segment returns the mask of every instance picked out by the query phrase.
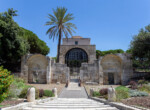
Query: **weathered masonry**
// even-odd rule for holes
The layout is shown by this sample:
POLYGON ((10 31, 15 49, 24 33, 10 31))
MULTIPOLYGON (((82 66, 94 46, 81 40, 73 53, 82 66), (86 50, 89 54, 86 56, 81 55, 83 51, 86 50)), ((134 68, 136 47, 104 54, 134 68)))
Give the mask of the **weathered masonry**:
POLYGON ((64 39, 62 44, 60 48, 60 52, 59 63, 55 63, 54 60, 49 57, 41 55, 42 54, 32 54, 26 55, 22 57, 21 70, 22 70, 21 75, 22 77, 26 79, 27 82, 32 83, 55 83, 57 82, 66 83, 72 76, 76 76, 76 78, 80 78, 83 83, 89 82, 93 82, 103 84, 127 84, 132 76, 133 75, 132 66, 131 56, 130 55, 125 53, 121 54, 109 54, 99 58, 100 59, 96 59, 96 49, 95 45, 91 45, 90 40, 90 38, 83 38, 79 36, 73 36, 72 38, 64 39))

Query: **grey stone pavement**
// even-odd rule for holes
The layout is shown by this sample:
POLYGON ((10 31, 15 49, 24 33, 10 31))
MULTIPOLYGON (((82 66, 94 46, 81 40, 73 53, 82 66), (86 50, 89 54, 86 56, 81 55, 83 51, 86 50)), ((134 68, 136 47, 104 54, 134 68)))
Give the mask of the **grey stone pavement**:
POLYGON ((77 82, 70 82, 68 87, 63 89, 61 93, 60 93, 58 97, 61 98, 88 98, 88 96, 86 92, 84 87, 79 87, 77 82))

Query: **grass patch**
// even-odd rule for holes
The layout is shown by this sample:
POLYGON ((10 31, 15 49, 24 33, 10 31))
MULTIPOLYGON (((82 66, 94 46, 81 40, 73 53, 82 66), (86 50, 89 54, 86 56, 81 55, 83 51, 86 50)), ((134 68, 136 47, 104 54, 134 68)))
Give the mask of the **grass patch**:
POLYGON ((123 99, 126 99, 130 97, 129 94, 129 88, 128 88, 124 86, 120 86, 115 89, 116 91, 116 97, 117 101, 119 101, 123 99))

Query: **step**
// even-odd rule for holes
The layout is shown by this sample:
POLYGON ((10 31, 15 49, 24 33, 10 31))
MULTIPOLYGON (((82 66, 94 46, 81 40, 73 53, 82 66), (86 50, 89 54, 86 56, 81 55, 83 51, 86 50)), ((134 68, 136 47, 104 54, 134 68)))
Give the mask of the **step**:
POLYGON ((63 105, 65 106, 61 105, 63 106, 57 106, 49 105, 51 106, 45 105, 34 105, 30 107, 35 108, 77 108, 75 109, 80 108, 102 108, 111 107, 108 105, 95 105, 83 106, 73 105, 75 106, 63 105))
POLYGON ((72 108, 64 108, 66 109, 62 108, 33 108, 27 107, 22 110, 119 110, 117 108, 113 107, 97 108, 76 108, 78 109, 72 108))
POLYGON ((37 106, 39 104, 40 105, 44 105, 42 104, 49 105, 97 105, 95 104, 101 105, 105 105, 102 103, 94 103, 96 102, 90 103, 72 103, 74 102, 65 103, 61 102, 63 103, 37 103, 37 106))
POLYGON ((98 102, 91 99, 79 98, 78 99, 74 98, 69 99, 67 98, 56 98, 58 99, 50 100, 47 102, 42 103, 38 103, 35 105, 31 105, 30 107, 26 107, 22 110, 118 110, 117 108, 113 107, 109 106, 111 105, 106 105, 103 103, 98 102))

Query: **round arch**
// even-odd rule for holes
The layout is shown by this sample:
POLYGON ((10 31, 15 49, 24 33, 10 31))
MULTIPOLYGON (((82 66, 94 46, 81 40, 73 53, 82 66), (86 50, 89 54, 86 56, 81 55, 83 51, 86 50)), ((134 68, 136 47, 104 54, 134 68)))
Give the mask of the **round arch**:
POLYGON ((28 83, 46 83, 46 76, 47 72, 48 60, 46 57, 46 56, 40 54, 36 54, 31 56, 27 59, 28 73, 28 83))
POLYGON ((121 84, 122 67, 122 60, 119 56, 111 54, 107 54, 109 55, 106 55, 102 58, 101 63, 101 64, 103 71, 103 80, 104 82, 102 83, 107 84, 121 84))
POLYGON ((81 65, 81 63, 86 62, 88 62, 88 55, 85 50, 84 50, 80 48, 73 48, 69 50, 68 50, 65 55, 65 64, 66 62, 67 66, 72 67, 80 67, 81 65))

